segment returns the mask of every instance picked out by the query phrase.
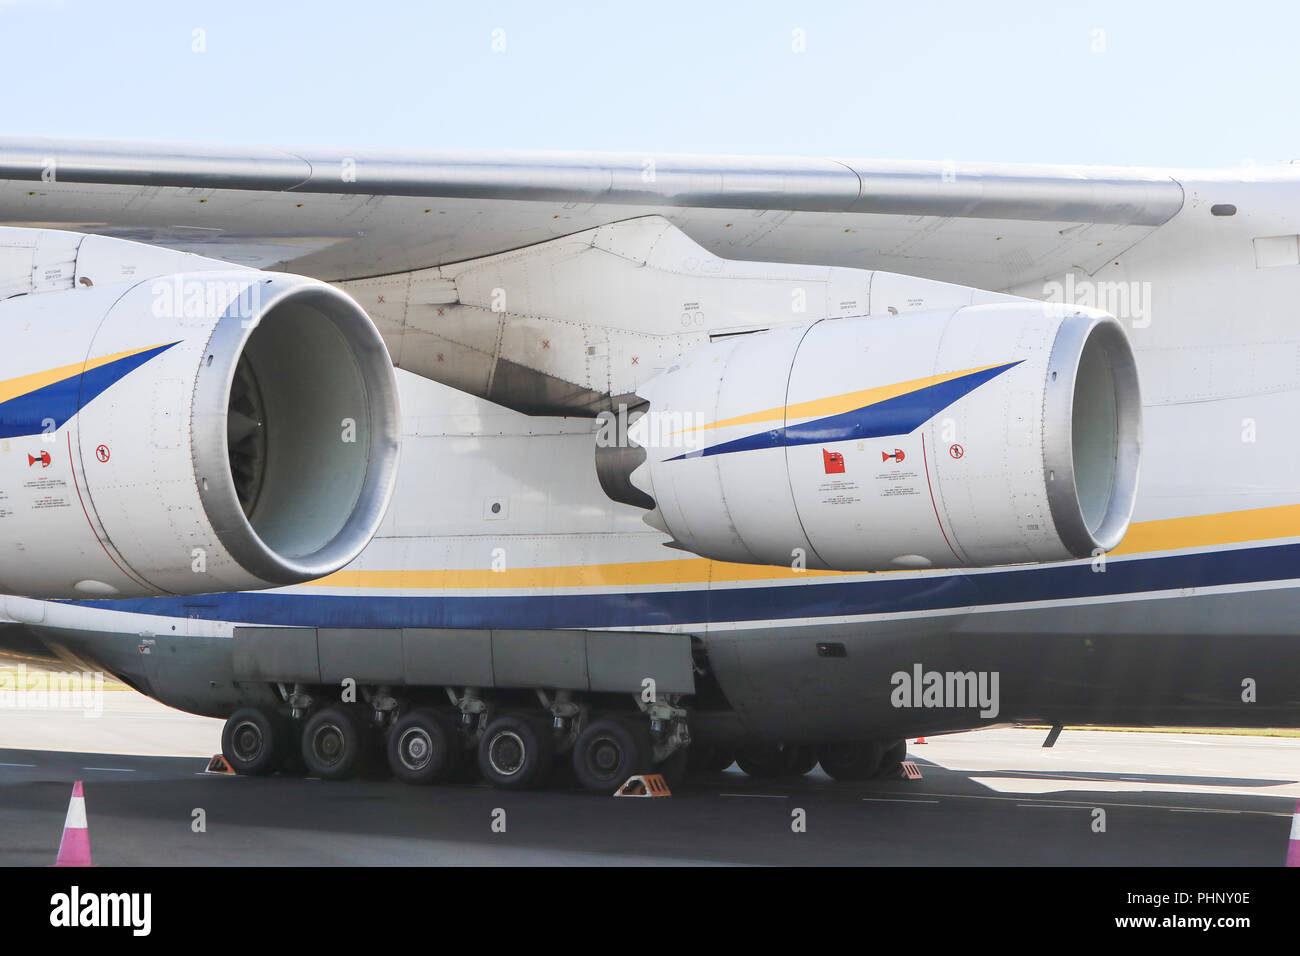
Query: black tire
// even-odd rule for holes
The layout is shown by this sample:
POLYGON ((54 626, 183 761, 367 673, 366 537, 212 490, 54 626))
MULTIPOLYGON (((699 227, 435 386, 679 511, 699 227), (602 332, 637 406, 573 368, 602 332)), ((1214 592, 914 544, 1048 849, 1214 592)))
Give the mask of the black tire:
POLYGON ((691 746, 677 750, 655 767, 654 771, 662 776, 670 790, 675 790, 684 783, 688 775, 691 746))
POLYGON ((441 782, 453 772, 461 754, 459 736, 454 722, 447 716, 430 709, 417 709, 402 716, 388 733, 386 749, 388 764, 393 776, 405 783, 425 785, 441 782))
POLYGON ((631 776, 645 771, 649 761, 649 743, 648 734, 620 720, 609 718, 598 718, 585 727, 574 744, 572 762, 575 775, 582 786, 589 791, 607 795, 612 794, 631 776))
POLYGON ((820 751, 819 758, 823 770, 836 781, 860 781, 868 779, 876 773, 880 766, 883 749, 877 740, 835 743, 824 746, 820 751))
POLYGON ((731 749, 717 746, 700 746, 693 743, 688 750, 689 755, 688 766, 688 775, 698 775, 720 773, 730 767, 735 761, 735 754, 731 749))
POLYGON ((819 764, 819 754, 815 748, 806 746, 799 746, 795 748, 795 753, 792 757, 789 776, 802 776, 811 772, 819 764))
POLYGON ((301 751, 308 775, 328 780, 348 779, 366 767, 371 757, 372 743, 368 728, 358 721, 356 709, 345 706, 323 708, 309 718, 303 730, 301 751))
POLYGON ((292 728, 289 721, 279 715, 269 713, 257 708, 246 707, 238 710, 228 718, 222 732, 222 754, 236 773, 247 775, 266 775, 276 772, 286 760, 287 746, 292 739, 292 728))
POLYGON ((540 786, 545 780, 551 767, 554 755, 553 739, 548 724, 543 721, 517 714, 506 714, 495 719, 487 725, 478 745, 478 765, 483 778, 499 789, 517 790, 540 786))
POLYGON ((796 776, 808 771, 800 769, 809 750, 792 745, 761 745, 744 748, 736 753, 736 762, 748 776, 763 779, 767 779, 796 776))
POLYGON ((874 776, 878 778, 890 777, 899 775, 901 763, 907 758, 907 739, 900 739, 892 742, 882 742, 883 751, 880 764, 874 776))

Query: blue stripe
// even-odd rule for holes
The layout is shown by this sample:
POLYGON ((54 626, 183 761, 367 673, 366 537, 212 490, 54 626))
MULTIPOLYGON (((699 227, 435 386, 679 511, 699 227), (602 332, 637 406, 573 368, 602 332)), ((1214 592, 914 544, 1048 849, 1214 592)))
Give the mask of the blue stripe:
POLYGON ((838 442, 909 434, 935 415, 978 387, 1020 363, 1017 361, 976 372, 945 382, 929 386, 848 412, 795 425, 766 431, 674 457, 670 461, 766 448, 838 442))
POLYGON ((52 420, 54 429, 60 428, 92 400, 112 385, 157 355, 178 343, 172 342, 123 358, 86 372, 73 375, 4 402, 0 403, 0 438, 11 438, 39 434, 46 430, 45 421, 52 420))
POLYGON ((315 595, 286 592, 246 592, 196 597, 67 602, 81 606, 180 617, 287 626, 505 628, 590 628, 816 618, 1021 603, 1300 578, 1300 545, 1294 544, 1195 554, 1109 561, 1105 573, 1093 572, 1091 561, 964 575, 941 575, 901 579, 888 574, 857 581, 630 593, 502 596, 453 596, 315 595))

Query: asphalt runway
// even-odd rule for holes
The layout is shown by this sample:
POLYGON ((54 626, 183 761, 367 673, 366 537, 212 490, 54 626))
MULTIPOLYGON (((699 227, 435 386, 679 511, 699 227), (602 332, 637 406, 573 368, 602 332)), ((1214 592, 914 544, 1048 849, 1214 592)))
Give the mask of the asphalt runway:
POLYGON ((63 734, 88 742, 104 740, 138 751, 153 748, 155 724, 173 746, 203 753, 219 722, 188 718, 132 695, 121 698, 95 720, 66 716, 37 721, 40 751, 12 746, 16 725, 5 714, 0 753, 0 865, 43 865, 53 862, 73 781, 84 780, 92 852, 97 865, 576 865, 701 864, 1280 866, 1285 859, 1292 812, 1300 795, 1300 739, 1066 731, 1052 750, 1041 749, 1042 731, 999 729, 942 737, 909 749, 924 779, 838 784, 819 772, 781 783, 751 779, 735 768, 694 782, 668 799, 614 799, 565 788, 507 794, 479 784, 416 788, 389 781, 326 782, 295 777, 247 778, 203 774, 205 759, 68 749, 63 734), (202 833, 192 826, 199 809, 206 825, 202 833), (806 832, 793 831, 797 815, 806 819, 806 832))

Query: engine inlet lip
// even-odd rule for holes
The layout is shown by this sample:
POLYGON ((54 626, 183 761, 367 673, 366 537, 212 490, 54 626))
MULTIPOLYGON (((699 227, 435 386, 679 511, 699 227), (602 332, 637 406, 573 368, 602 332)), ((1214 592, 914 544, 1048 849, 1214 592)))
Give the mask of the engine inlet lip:
POLYGON ((194 474, 203 508, 222 545, 245 571, 270 584, 295 584, 325 576, 350 562, 363 550, 381 523, 394 490, 400 442, 400 419, 391 360, 381 337, 361 308, 348 295, 324 283, 298 276, 262 273, 251 280, 260 284, 258 315, 251 322, 236 300, 217 322, 207 344, 195 386, 191 438, 194 474), (374 410, 369 431, 368 465, 355 510, 331 540, 311 554, 294 557, 277 553, 264 542, 245 514, 230 471, 225 419, 238 361, 260 321, 289 299, 330 304, 357 319, 350 323, 333 322, 352 347, 374 410))
POLYGON ((1084 558, 1115 549, 1127 532, 1136 502, 1141 447, 1141 403, 1136 363, 1123 328, 1113 316, 1093 310, 1083 310, 1064 319, 1053 344, 1044 393, 1043 459, 1049 508, 1063 546, 1076 558, 1084 558), (1074 454, 1073 414, 1080 363, 1086 348, 1094 344, 1105 352, 1113 378, 1116 412, 1116 442, 1113 481, 1104 514, 1093 529, 1089 527, 1077 487, 1074 454))

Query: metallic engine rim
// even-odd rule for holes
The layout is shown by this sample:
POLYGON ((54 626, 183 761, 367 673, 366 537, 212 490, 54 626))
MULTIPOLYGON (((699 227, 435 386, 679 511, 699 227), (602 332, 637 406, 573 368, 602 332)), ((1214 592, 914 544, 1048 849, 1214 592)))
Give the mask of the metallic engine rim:
POLYGON ((1124 331, 1115 317, 1095 312, 1080 312, 1065 318, 1053 343, 1044 391, 1044 473, 1049 510, 1063 546, 1077 559, 1113 549, 1120 543, 1129 525, 1136 501, 1141 439, 1141 401, 1135 361, 1124 331), (1094 532, 1088 528, 1076 486, 1073 452, 1073 409, 1079 366, 1085 348, 1095 336, 1110 360, 1116 395, 1116 456, 1114 480, 1105 514, 1094 532))
POLYGON ((378 529, 394 490, 400 443, 400 419, 391 359, 379 333, 361 307, 343 292, 315 279, 271 273, 253 273, 251 282, 261 282, 263 303, 256 322, 239 315, 240 296, 217 323, 202 354, 215 357, 211 365, 202 361, 194 391, 191 436, 194 476, 204 510, 223 545, 243 569, 269 583, 290 584, 321 577, 354 560, 378 529), (239 360, 260 320, 290 299, 327 303, 353 315, 356 321, 333 324, 352 348, 367 389, 380 388, 373 404, 379 415, 369 423, 368 467, 358 498, 358 508, 332 539, 313 554, 293 557, 276 553, 261 539, 243 511, 230 470, 228 445, 224 421, 239 360), (211 432, 199 427, 200 420, 219 415, 224 426, 215 430, 216 440, 204 440, 211 432))

